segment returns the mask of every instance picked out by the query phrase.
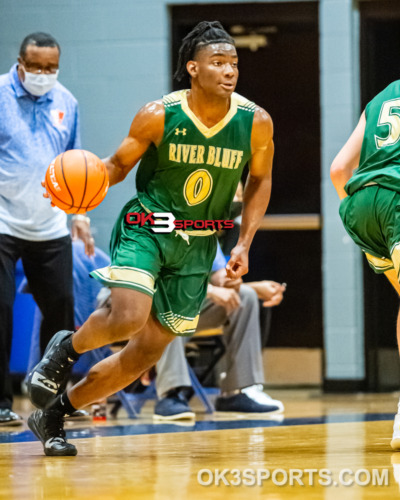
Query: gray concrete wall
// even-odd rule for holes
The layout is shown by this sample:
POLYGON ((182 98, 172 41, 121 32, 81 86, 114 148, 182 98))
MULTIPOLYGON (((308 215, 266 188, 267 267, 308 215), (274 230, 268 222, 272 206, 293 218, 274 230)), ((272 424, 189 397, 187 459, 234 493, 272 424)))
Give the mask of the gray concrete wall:
POLYGON ((322 187, 323 245, 324 342, 325 346, 325 377, 330 380, 362 379, 364 375, 364 349, 361 253, 345 231, 338 216, 339 200, 330 180, 329 171, 331 163, 338 152, 345 143, 357 123, 359 114, 359 88, 358 48, 359 44, 358 13, 354 8, 352 0, 321 0, 320 5, 321 126, 322 140, 322 187))

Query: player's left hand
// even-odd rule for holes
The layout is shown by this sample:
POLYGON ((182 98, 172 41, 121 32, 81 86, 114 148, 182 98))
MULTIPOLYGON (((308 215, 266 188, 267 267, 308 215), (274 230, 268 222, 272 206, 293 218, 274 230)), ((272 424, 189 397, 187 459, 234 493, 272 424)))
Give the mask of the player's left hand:
POLYGON ((90 230, 90 224, 88 221, 80 220, 72 220, 71 233, 72 240, 80 239, 84 242, 85 248, 85 253, 90 257, 95 255, 95 242, 90 230))
POLYGON ((243 245, 237 244, 232 250, 230 259, 226 265, 226 269, 227 277, 231 279, 235 280, 246 274, 248 271, 248 248, 241 246, 243 245))

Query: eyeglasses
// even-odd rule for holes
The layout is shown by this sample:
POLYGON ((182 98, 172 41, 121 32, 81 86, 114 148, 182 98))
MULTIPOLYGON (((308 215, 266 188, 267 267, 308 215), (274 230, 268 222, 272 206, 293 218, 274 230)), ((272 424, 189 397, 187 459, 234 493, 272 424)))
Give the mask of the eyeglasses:
POLYGON ((22 64, 27 72, 35 74, 56 74, 59 68, 58 66, 54 66, 42 67, 35 64, 29 64, 23 63, 25 64, 22 64))

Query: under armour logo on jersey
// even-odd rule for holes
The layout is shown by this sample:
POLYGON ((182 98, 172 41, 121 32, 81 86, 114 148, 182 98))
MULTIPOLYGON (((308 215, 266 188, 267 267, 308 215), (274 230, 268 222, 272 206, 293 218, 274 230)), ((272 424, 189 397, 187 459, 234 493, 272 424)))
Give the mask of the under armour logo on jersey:
POLYGON ((186 134, 187 129, 185 128, 184 127, 181 131, 179 128, 176 128, 175 131, 175 135, 177 135, 181 134, 185 136, 186 134))

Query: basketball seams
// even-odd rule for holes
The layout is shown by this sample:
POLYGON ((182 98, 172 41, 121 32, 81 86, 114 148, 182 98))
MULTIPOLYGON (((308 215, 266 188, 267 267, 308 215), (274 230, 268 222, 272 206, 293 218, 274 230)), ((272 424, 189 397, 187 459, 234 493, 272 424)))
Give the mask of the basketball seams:
POLYGON ((88 163, 86 155, 84 150, 81 150, 82 153, 84 158, 85 164, 85 183, 82 198, 79 208, 79 210, 82 206, 83 205, 86 193, 88 181, 88 163))
POLYGON ((63 203, 66 207, 73 206, 73 201, 71 193, 68 193, 67 187, 64 179, 61 174, 61 167, 60 163, 62 153, 54 159, 48 168, 45 175, 46 189, 48 187, 52 189, 53 194, 55 198, 63 203), (51 174, 50 170, 53 165, 53 171, 51 174), (68 196, 69 200, 65 198, 68 196))
POLYGON ((70 150, 57 156, 49 167, 46 172, 46 189, 51 197, 53 204, 65 212, 70 214, 77 213, 83 213, 97 207, 103 200, 107 192, 108 184, 108 174, 104 164, 96 155, 84 150, 70 150), (49 170, 51 165, 55 165, 54 172, 49 170))
MULTIPOLYGON (((67 206, 68 207, 72 208, 70 205, 63 200, 57 196, 51 188, 48 182, 46 186, 46 192, 47 190, 49 194, 60 202, 67 206)), ((54 203, 52 199, 51 201, 54 203)), ((61 210, 63 210, 62 207, 61 210)), ((60 208, 59 206, 58 208, 60 208)))
MULTIPOLYGON (((63 158, 65 153, 62 153, 60 160, 61 171, 66 188, 71 197, 71 204, 70 208, 74 207, 74 198, 66 180, 66 179, 63 167, 63 158)), ((64 201, 63 203, 65 203, 64 201)))
POLYGON ((86 207, 87 211, 91 205, 91 204, 97 197, 101 192, 106 181, 107 177, 107 172, 106 168, 104 168, 103 173, 103 180, 101 186, 93 198, 91 199, 86 207))
MULTIPOLYGON (((83 207, 80 207, 72 206, 64 201, 55 194, 50 187, 48 183, 47 184, 46 189, 50 195, 56 199, 60 202, 68 207, 69 208, 64 209, 60 207, 56 207, 64 211, 74 209, 79 210, 83 207)), ((82 214, 83 213, 88 210, 92 210, 98 206, 98 204, 93 204, 95 205, 89 205, 85 208, 84 206, 82 214)))

